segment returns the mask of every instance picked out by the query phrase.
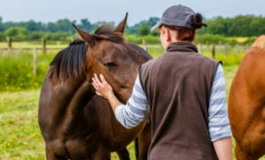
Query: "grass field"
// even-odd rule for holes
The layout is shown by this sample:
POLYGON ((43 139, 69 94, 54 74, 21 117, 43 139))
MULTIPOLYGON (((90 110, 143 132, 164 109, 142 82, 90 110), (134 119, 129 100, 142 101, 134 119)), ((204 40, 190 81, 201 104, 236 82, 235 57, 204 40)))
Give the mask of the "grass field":
MULTIPOLYGON (((12 92, 4 92, 0 93, 0 124, 1 128, 0 133, 0 160, 45 160, 44 143, 39 130, 37 119, 38 102, 39 94, 39 90, 26 90, 28 91, 12 92)), ((224 67, 226 80, 227 84, 227 88, 229 91, 230 84, 235 72, 237 66, 230 66, 228 67, 224 67)), ((130 152, 133 152, 133 143, 129 147, 130 152)), ((112 154, 112 159, 118 159, 116 154, 112 154)), ((131 158, 134 159, 134 156, 131 158)))
MULTIPOLYGON (((0 127, 1 125, 0 134, 0 160, 45 160, 44 143, 39 128, 37 118, 39 92, 39 85, 44 77, 40 77, 32 83, 28 80, 34 79, 32 73, 32 51, 30 54, 24 53, 0 53, 0 87, 2 85, 2 90, 0 89, 0 127), (7 88, 1 83, 7 83, 8 80, 7 88), (24 88, 31 88, 29 89, 22 89, 24 88), (21 55, 18 57, 15 55, 21 55), (19 72, 22 75, 18 75, 19 72), (11 88, 8 88, 10 84, 11 88)), ((217 51, 216 58, 224 63, 224 67, 226 82, 227 95, 233 78, 238 65, 243 55, 244 50, 239 53, 233 52, 229 53, 229 56, 223 54, 221 46, 217 51)), ((49 53, 46 56, 38 52, 38 74, 46 72, 49 63, 52 59, 55 53, 49 53)), ((163 51, 160 45, 154 45, 152 46, 148 46, 149 53, 155 58, 159 56, 163 51)), ((31 47, 35 45, 34 43, 27 43, 23 44, 19 43, 14 43, 14 48, 25 47, 31 47)), ((211 58, 210 47, 205 46, 198 49, 211 58)), ((68 45, 57 42, 49 45, 52 48, 62 48, 68 45)), ((131 159, 135 160, 133 143, 128 146, 128 148, 131 154, 131 159)), ((117 156, 114 152, 112 156, 112 160, 118 160, 117 156)), ((0 43, 0 47, 6 47, 4 43, 0 43)), ((41 47, 40 43, 36 43, 36 47, 41 47)))

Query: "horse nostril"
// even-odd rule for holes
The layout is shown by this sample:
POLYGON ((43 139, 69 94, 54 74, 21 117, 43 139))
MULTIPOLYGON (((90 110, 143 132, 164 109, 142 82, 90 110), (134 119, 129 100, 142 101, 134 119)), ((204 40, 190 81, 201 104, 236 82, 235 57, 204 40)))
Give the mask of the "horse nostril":
POLYGON ((120 87, 123 89, 131 89, 133 84, 123 83, 125 84, 121 84, 120 87))
POLYGON ((128 88, 128 86, 126 85, 122 85, 121 88, 124 89, 128 88))

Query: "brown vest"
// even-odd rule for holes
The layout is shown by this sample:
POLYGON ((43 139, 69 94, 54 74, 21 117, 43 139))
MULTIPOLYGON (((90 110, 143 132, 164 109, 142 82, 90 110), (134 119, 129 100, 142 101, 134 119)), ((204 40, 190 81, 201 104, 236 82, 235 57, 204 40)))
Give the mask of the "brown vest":
POLYGON ((208 130, 208 109, 212 83, 218 63, 197 53, 197 49, 193 44, 185 42, 179 42, 177 43, 172 43, 168 48, 166 53, 158 58, 150 61, 141 66, 140 73, 140 79, 148 100, 150 106, 152 131, 152 142, 149 151, 149 160, 213 160, 218 159, 212 144, 208 130))

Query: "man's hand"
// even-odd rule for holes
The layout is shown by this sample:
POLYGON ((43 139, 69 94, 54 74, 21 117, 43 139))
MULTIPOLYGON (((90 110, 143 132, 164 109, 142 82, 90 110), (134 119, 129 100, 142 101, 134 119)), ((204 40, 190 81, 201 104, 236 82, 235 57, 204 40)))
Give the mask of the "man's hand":
POLYGON ((113 111, 115 112, 116 107, 117 107, 122 104, 121 103, 114 94, 112 86, 107 82, 102 74, 99 75, 99 78, 95 73, 94 76, 92 79, 92 84, 96 91, 96 94, 103 97, 108 100, 111 106, 113 111))
POLYGON ((102 74, 100 74, 98 78, 97 74, 94 74, 94 77, 92 79, 92 84, 96 91, 96 94, 103 97, 108 100, 114 96, 113 90, 111 85, 107 82, 102 74))

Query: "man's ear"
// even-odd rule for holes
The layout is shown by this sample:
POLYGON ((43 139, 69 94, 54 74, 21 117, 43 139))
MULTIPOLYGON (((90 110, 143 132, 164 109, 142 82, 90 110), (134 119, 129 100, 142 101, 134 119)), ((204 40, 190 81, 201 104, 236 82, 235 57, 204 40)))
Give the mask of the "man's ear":
POLYGON ((172 35, 170 30, 166 28, 166 39, 167 41, 171 41, 172 39, 171 35, 172 37, 172 35))
POLYGON ((167 42, 171 41, 171 37, 170 30, 169 29, 165 27, 161 27, 160 31, 160 35, 161 33, 163 37, 161 37, 167 41, 167 42))
POLYGON ((179 40, 177 40, 178 35, 178 31, 169 29, 167 29, 167 40, 170 44, 171 43, 179 40))

